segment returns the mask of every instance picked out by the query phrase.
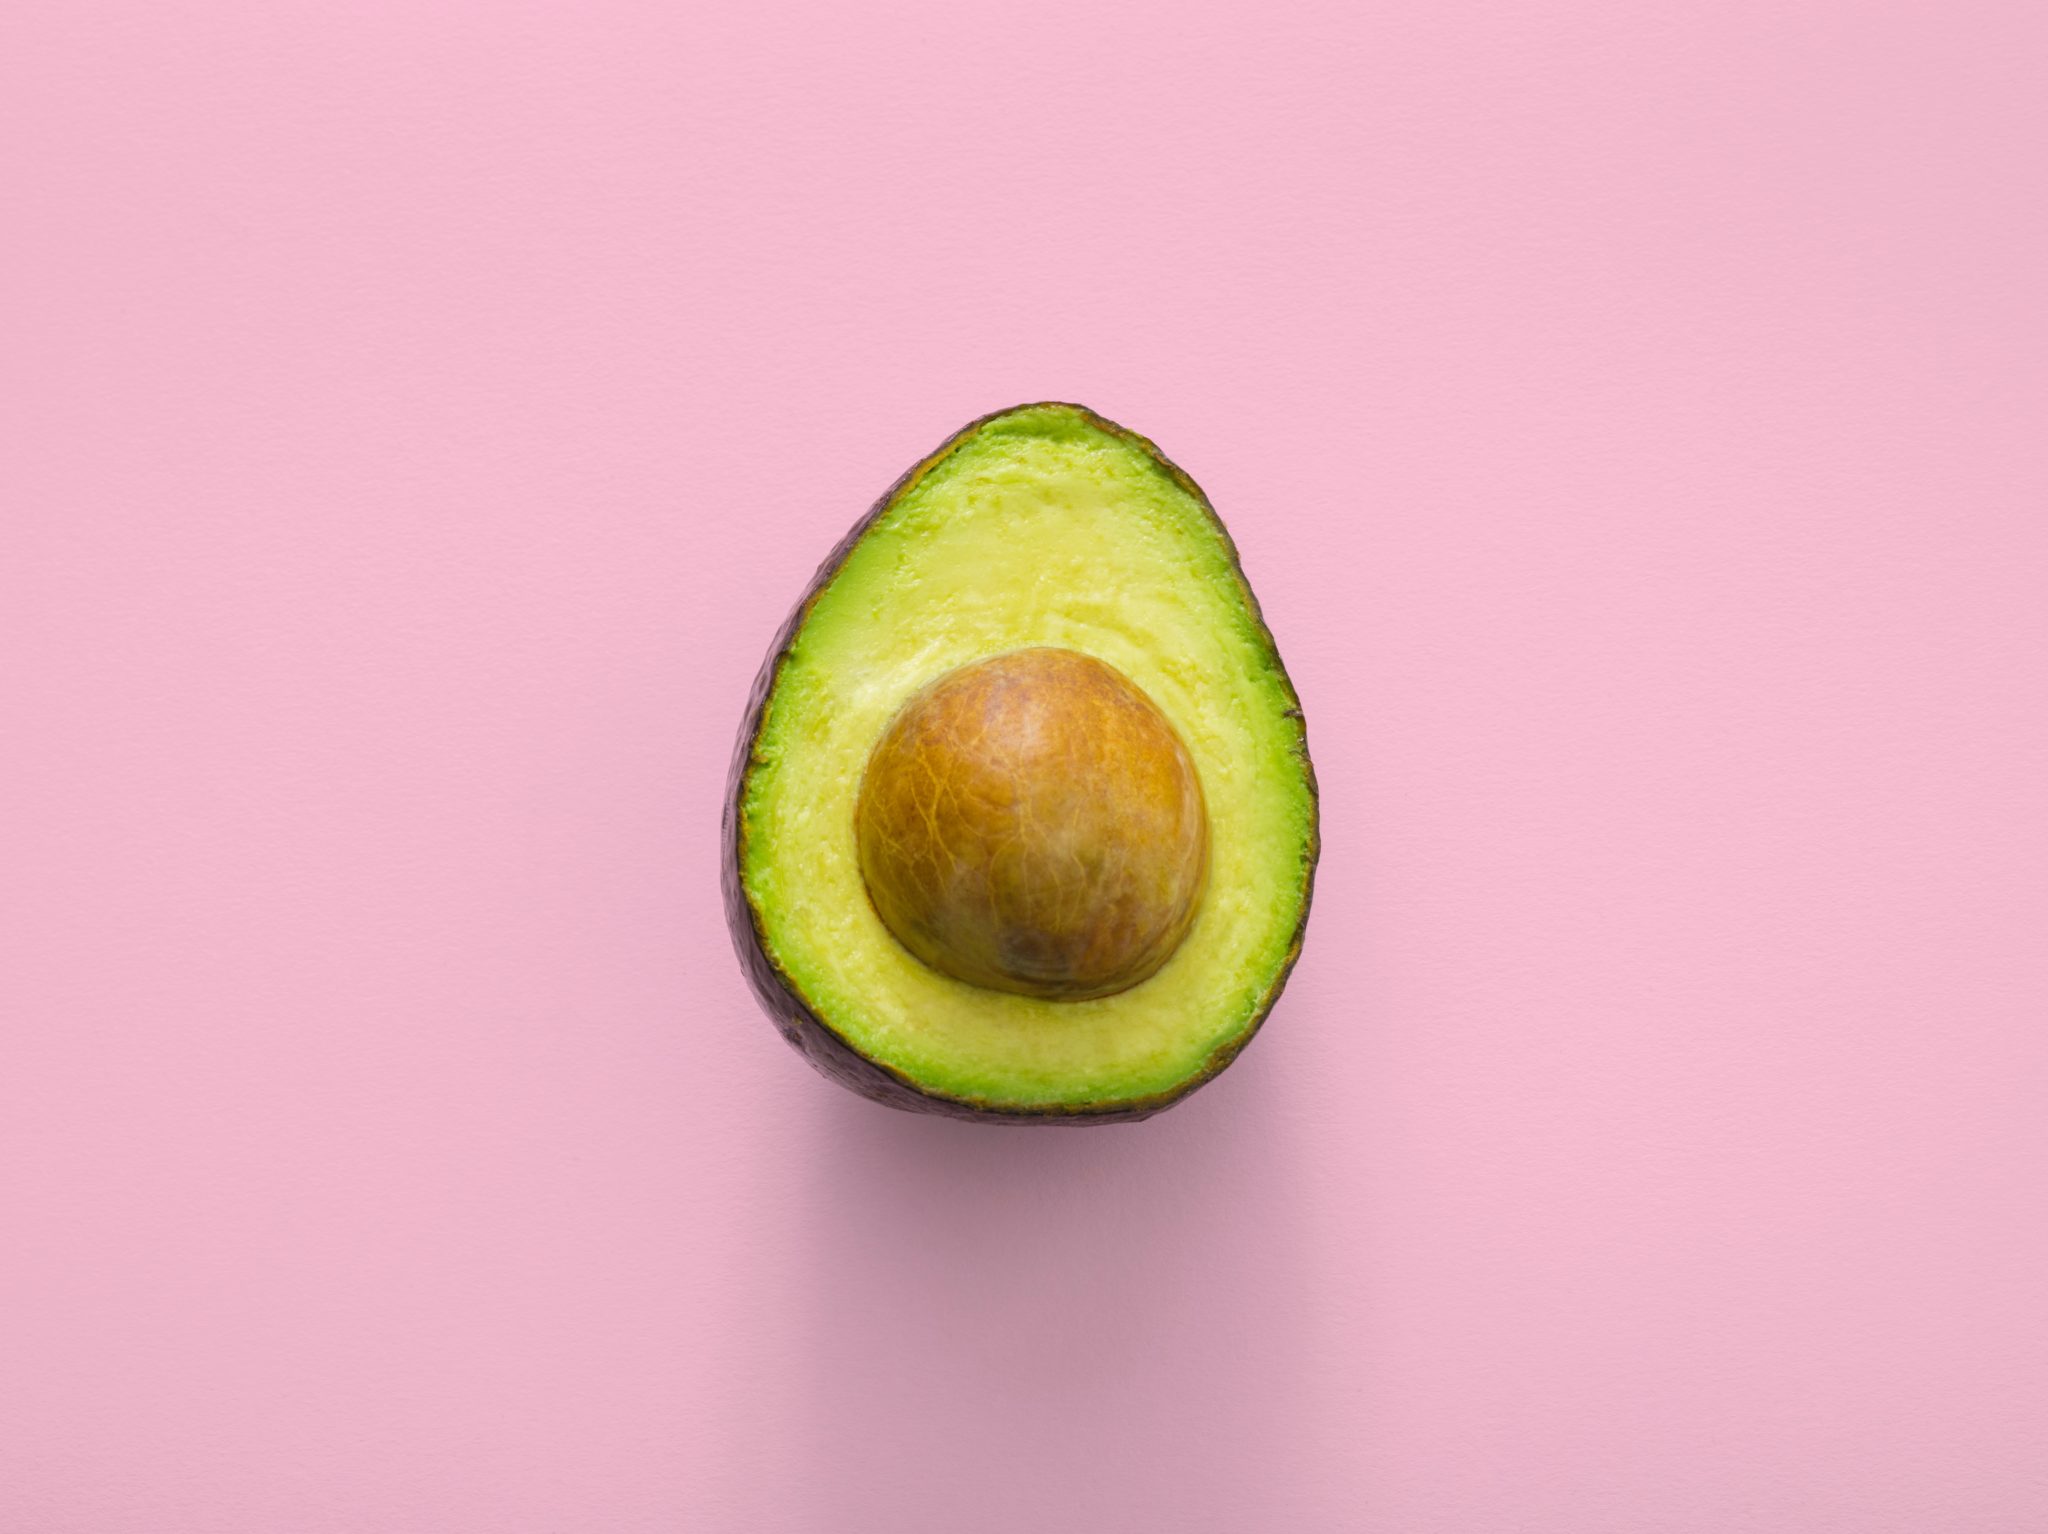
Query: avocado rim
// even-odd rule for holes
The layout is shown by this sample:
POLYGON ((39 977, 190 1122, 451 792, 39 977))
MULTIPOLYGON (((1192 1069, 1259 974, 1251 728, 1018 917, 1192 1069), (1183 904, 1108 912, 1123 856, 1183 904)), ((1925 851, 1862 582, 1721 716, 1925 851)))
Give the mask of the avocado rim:
POLYGON ((1144 452, 1201 508, 1223 543, 1231 572, 1285 690, 1288 716, 1303 720, 1300 702, 1226 526, 1201 488, 1149 440, 1079 405, 1046 400, 987 413, 959 429, 893 483, 831 550, 777 632, 753 683, 731 760, 721 827, 721 887, 727 923, 737 957, 755 997, 783 1037, 823 1074, 864 1097, 897 1109, 982 1123, 1079 1126, 1142 1121, 1175 1105, 1223 1072, 1259 1031, 1282 992, 1303 947, 1320 853, 1319 792, 1304 725, 1299 751, 1310 811, 1300 913, 1286 953, 1245 1028, 1182 1083, 1165 1092, 1135 1099, 1025 1107, 934 1092, 862 1052, 825 1022, 768 950, 759 913, 743 881, 748 832, 743 806, 765 709, 796 639, 819 596, 866 533, 905 493, 978 431, 998 419, 1029 410, 1064 411, 1144 452))

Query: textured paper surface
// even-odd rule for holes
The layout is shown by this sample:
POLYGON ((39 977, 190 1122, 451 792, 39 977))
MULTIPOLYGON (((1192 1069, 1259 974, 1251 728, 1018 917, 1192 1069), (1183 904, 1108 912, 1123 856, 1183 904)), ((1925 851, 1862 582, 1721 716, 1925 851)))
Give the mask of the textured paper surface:
POLYGON ((8 1534, 317 1534, 1106 1529, 1321 1534, 2011 1534, 2048 1528, 2048 944, 2048 470, 2041 11, 2029 5, 1272 5, 223 4, 11 4, 0 19, 0 381, 0 1530, 8 1534), (717 914, 717 809, 731 734, 761 649, 817 559, 895 474, 974 414, 1037 397, 1074 398, 1157 438, 1229 519, 1303 696, 1324 788, 1327 850, 1306 957, 1268 1032, 1227 1078, 1155 1124, 1070 1136, 914 1121, 833 1091, 775 1039, 745 994, 717 914))

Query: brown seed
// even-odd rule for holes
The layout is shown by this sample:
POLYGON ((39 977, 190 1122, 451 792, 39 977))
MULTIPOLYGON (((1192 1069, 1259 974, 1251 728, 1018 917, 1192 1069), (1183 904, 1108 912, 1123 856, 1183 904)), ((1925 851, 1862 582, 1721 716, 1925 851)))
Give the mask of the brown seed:
POLYGON ((1184 744, 1156 705, 1117 669, 1067 649, 1043 647, 1000 654, 951 671, 912 697, 886 727, 867 764, 856 811, 860 864, 874 908, 897 939, 926 965, 978 986, 1043 998, 1077 1000, 1120 992, 1156 973, 1186 936, 1207 876, 1209 831, 1200 782, 1184 744))

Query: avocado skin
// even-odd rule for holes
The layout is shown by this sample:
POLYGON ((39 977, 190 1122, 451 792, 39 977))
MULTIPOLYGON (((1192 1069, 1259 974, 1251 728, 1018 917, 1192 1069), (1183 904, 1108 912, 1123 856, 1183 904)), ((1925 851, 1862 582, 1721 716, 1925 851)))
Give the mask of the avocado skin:
MULTIPOLYGON (((721 885, 729 932, 742 969, 759 1003, 785 1039, 824 1075, 863 1097, 899 1110, 988 1124, 1081 1126, 1139 1122, 1178 1104, 1222 1072, 1258 1032, 1284 988, 1303 946, 1320 848, 1319 817, 1311 825, 1300 916, 1286 955, 1249 1026, 1233 1043, 1217 1051, 1194 1075, 1168 1093, 1096 1107, 1081 1105, 1022 1110, 929 1092, 864 1055, 822 1021, 769 954, 742 880, 746 831, 741 811, 758 733, 780 669, 817 598, 867 531, 911 485, 989 422, 1026 409, 1052 408, 1072 411, 1097 428, 1135 446, 1155 460, 1204 511, 1221 535, 1248 608, 1271 644, 1270 634, 1226 527, 1205 494, 1149 440, 1079 405, 1046 402, 1009 407, 970 421, 891 485, 830 552, 778 631, 755 678, 732 756, 722 821, 721 885)), ((1302 757, 1312 807, 1318 803, 1318 786, 1304 735, 1302 757)), ((1273 661, 1294 691, 1275 648, 1273 661)))

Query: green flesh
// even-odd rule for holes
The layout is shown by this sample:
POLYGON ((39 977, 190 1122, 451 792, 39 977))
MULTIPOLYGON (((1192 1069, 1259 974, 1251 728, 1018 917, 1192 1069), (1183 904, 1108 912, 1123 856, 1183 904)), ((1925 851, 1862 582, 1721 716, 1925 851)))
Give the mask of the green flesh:
POLYGON ((790 643, 761 719, 741 799, 741 876, 765 953, 815 1017, 860 1053, 924 1092, 999 1111, 1102 1109, 1168 1096, 1228 1057, 1258 1023, 1296 948, 1315 848, 1316 805, 1297 702, 1221 528, 1190 486, 1135 440, 1075 406, 1036 404, 992 417, 948 444, 901 488, 820 589, 790 643), (1160 707, 1188 745, 1208 799, 1212 863, 1208 887, 1188 938, 1153 978, 1119 994, 1083 1002, 1041 1000, 974 987, 927 968, 897 943, 870 906, 858 866, 854 808, 864 765, 885 724, 910 694, 952 668, 994 653, 1044 644, 1097 656, 1122 671, 1160 707))

